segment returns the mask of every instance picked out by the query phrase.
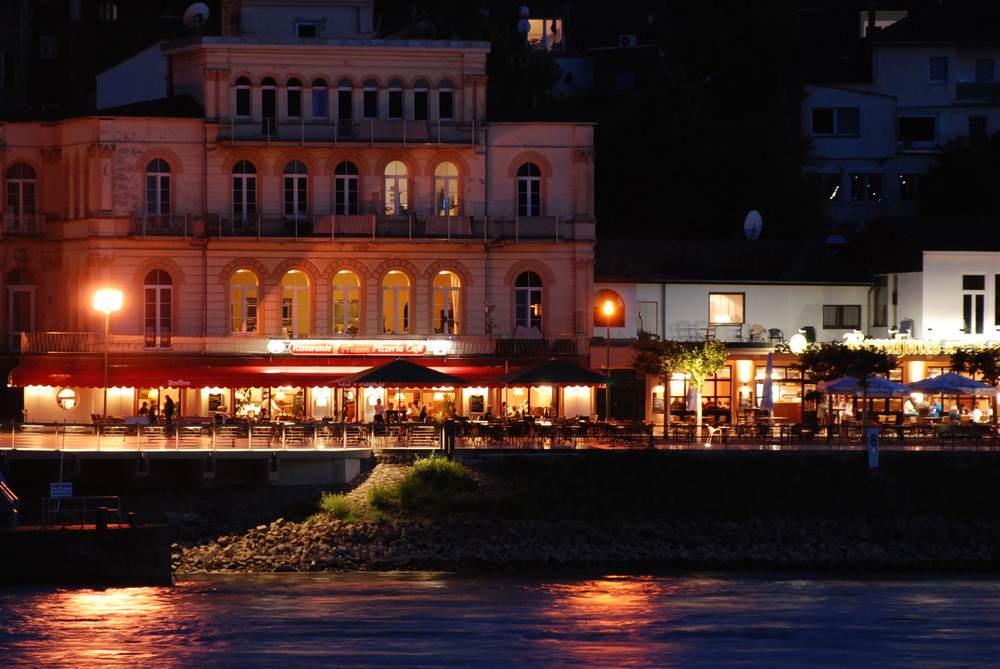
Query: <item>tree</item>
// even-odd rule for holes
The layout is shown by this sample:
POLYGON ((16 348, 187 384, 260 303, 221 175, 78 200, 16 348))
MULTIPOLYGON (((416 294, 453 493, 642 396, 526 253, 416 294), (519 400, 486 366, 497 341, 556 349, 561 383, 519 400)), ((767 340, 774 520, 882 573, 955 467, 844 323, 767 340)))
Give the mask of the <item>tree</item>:
POLYGON ((995 345, 990 347, 977 349, 958 349, 951 356, 950 370, 958 373, 979 374, 984 382, 994 386, 1000 384, 1000 346, 995 345))
POLYGON ((862 389, 862 412, 864 412, 867 397, 865 392, 873 375, 886 375, 898 366, 898 359, 895 355, 879 350, 861 347, 849 346, 839 342, 830 342, 811 345, 799 355, 799 362, 791 366, 801 370, 804 376, 818 382, 829 381, 844 377, 854 377, 862 389))
POLYGON ((689 374, 691 386, 696 390, 697 405, 696 412, 696 423, 700 429, 702 422, 701 399, 701 387, 708 377, 725 366, 727 359, 725 344, 719 341, 691 342, 681 342, 673 340, 660 340, 650 333, 640 332, 639 337, 633 341, 633 359, 632 366, 637 370, 656 377, 664 387, 664 428, 669 421, 670 409, 667 400, 670 379, 675 372, 689 374))
MULTIPOLYGON (((979 374, 984 382, 994 386, 1000 384, 1000 346, 995 345, 990 347, 975 349, 958 349, 951 355, 951 371, 973 375, 979 374)), ((994 422, 999 418, 996 403, 1000 403, 1000 395, 992 398, 995 404, 993 414, 994 422)))
POLYGON ((974 216, 979 215, 993 216, 1000 215, 1000 191, 994 187, 1000 179, 1000 133, 996 133, 988 140, 972 141, 964 137, 958 138, 943 149, 929 169, 928 174, 921 182, 920 192, 922 213, 928 215, 974 216))

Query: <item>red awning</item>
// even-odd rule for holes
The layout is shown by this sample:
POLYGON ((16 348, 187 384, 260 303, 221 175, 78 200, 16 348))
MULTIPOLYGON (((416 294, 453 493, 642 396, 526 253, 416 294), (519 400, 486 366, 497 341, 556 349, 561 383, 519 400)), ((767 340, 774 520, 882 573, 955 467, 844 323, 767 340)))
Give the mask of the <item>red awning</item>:
MULTIPOLYGON (((179 361, 175 364, 150 364, 108 365, 108 387, 163 388, 315 387, 333 386, 342 378, 362 370, 367 366, 321 366, 266 364, 196 364, 189 361, 179 361)), ((69 361, 53 359, 26 363, 13 368, 8 379, 8 386, 21 387, 32 385, 56 387, 104 387, 103 365, 100 360, 77 360, 69 361)), ((465 379, 474 385, 498 375, 498 367, 456 366, 436 366, 432 368, 465 379)))

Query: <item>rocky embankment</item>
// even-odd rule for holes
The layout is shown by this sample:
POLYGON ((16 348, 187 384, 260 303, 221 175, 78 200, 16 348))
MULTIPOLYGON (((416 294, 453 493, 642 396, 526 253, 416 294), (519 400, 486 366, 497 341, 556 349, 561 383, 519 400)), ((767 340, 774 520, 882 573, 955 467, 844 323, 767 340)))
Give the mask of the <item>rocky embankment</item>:
POLYGON ((914 522, 901 530, 840 521, 729 521, 600 523, 444 518, 420 522, 378 521, 351 524, 336 520, 296 523, 278 520, 238 536, 229 536, 175 553, 174 566, 178 574, 205 572, 267 572, 353 570, 493 570, 558 567, 646 567, 732 570, 993 571, 1000 565, 1000 535, 996 526, 945 527, 933 522, 914 522))
MULTIPOLYGON (((177 575, 205 572, 266 572, 352 570, 496 570, 531 568, 572 567, 744 570, 883 571, 996 571, 1000 566, 1000 524, 988 513, 972 518, 958 519, 903 503, 919 489, 927 496, 926 484, 895 485, 903 489, 889 504, 865 514, 851 508, 848 513, 733 513, 731 518, 713 511, 705 514, 676 513, 667 518, 633 517, 631 512, 608 517, 514 518, 479 512, 417 520, 373 520, 349 523, 320 516, 302 523, 279 519, 238 535, 228 535, 194 546, 174 546, 173 566, 177 575)), ((380 465, 352 495, 361 500, 367 485, 396 481, 404 469, 380 465)), ((846 491, 827 482, 813 495, 835 498, 846 491)), ((682 474, 700 485, 705 473, 687 471, 682 474)), ((810 481, 802 480, 799 496, 809 494, 810 481)), ((866 484, 848 492, 853 499, 862 494, 866 484)), ((673 499, 688 498, 694 493, 678 491, 673 499)), ((562 497, 568 496, 554 482, 550 487, 562 497)), ((855 500, 858 507, 876 503, 872 500, 855 500)), ((536 473, 520 471, 521 478, 533 479, 536 473)), ((572 482, 578 486, 582 477, 578 470, 572 482)), ((746 502, 750 489, 739 492, 746 502)), ((695 503, 706 506, 708 497, 695 503)))

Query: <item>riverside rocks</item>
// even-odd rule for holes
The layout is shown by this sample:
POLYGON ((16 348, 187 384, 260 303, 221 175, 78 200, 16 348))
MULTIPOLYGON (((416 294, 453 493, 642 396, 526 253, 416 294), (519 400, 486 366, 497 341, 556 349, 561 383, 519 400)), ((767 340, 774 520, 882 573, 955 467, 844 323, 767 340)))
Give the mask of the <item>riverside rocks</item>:
MULTIPOLYGON (((507 458, 480 462, 473 468, 477 496, 464 513, 421 520, 369 520, 353 524, 319 515, 300 523, 281 519, 235 534, 226 523, 210 542, 174 544, 174 573, 372 570, 500 570, 569 567, 613 569, 686 569, 730 571, 1000 571, 1000 492, 995 482, 1000 475, 1000 458, 989 455, 887 454, 883 472, 877 477, 865 473, 863 460, 852 456, 706 454, 699 457, 664 453, 596 454, 571 458, 507 458)), ((392 484, 406 471, 402 466, 382 464, 357 480, 349 497, 360 502, 370 486, 392 484)))
POLYGON ((995 525, 968 527, 957 530, 930 521, 912 522, 896 539, 874 540, 869 527, 852 522, 779 519, 749 521, 672 521, 628 523, 563 522, 449 517, 425 521, 379 520, 354 524, 333 520, 293 523, 280 519, 239 536, 223 536, 207 544, 185 549, 175 545, 174 568, 178 574, 205 572, 268 572, 354 570, 493 570, 558 567, 644 567, 730 570, 995 571, 1000 564, 1000 533, 995 525))

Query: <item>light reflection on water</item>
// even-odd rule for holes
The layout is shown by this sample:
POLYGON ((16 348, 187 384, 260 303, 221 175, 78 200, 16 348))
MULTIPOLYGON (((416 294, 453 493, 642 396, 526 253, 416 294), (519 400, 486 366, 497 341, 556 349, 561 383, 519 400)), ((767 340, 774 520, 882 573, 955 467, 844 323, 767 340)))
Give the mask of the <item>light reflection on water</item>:
POLYGON ((949 667, 996 666, 1000 655, 1000 580, 991 578, 906 578, 861 580, 788 577, 607 575, 598 577, 570 575, 463 576, 424 574, 340 574, 207 577, 183 581, 170 588, 93 589, 0 588, 0 666, 61 668, 184 667, 468 666, 669 667, 785 666, 836 667, 848 666, 949 667))

